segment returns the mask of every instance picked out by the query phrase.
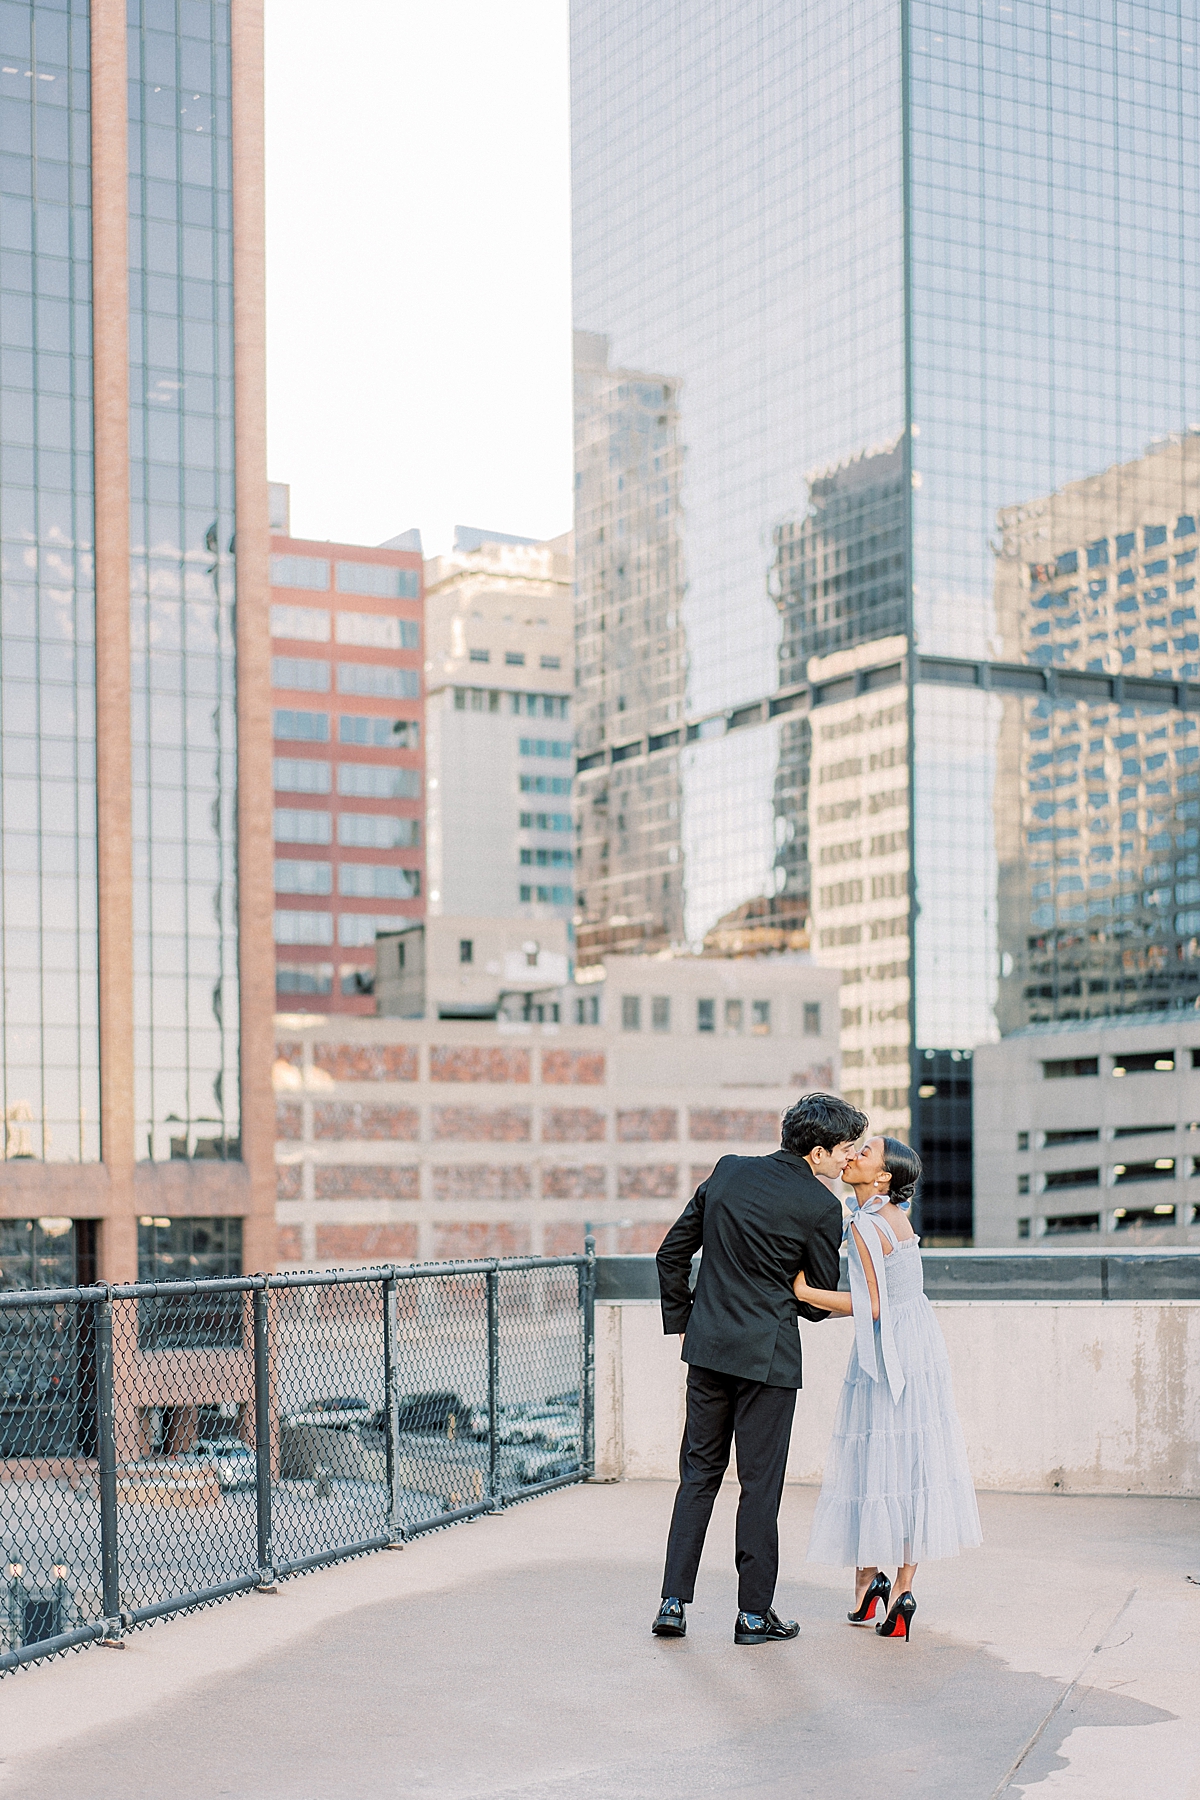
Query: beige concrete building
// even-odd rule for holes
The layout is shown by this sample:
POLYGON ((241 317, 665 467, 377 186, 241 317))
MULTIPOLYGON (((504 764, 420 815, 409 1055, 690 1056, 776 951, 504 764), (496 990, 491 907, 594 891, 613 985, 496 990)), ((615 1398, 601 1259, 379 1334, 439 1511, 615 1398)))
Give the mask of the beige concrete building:
POLYGON ((571 919, 574 907, 573 732, 574 635, 569 535, 544 543, 496 540, 459 526, 455 551, 426 561, 427 909, 430 914, 571 919))
POLYGON ((840 973, 842 1065, 849 1098, 869 1111, 875 1129, 907 1136, 910 1127, 908 702, 903 677, 905 639, 897 636, 809 660, 808 679, 820 693, 820 705, 812 710, 808 837, 812 887, 811 938, 817 962, 840 973))
POLYGON ((591 1219, 606 1250, 650 1251, 723 1153, 764 1154, 778 1147, 780 1115, 804 1091, 836 1088, 839 1081, 837 975, 798 957, 727 958, 609 958, 605 981, 563 991, 565 1018, 595 1017, 595 1024, 279 1016, 276 1068, 279 1255, 284 1263, 317 1267, 378 1260, 575 1251, 591 1219))
POLYGON ((1069 1244, 1108 1241, 1113 1247, 1200 1242, 1200 1016, 1191 1010, 1029 1027, 974 1051, 974 1185, 977 1246, 1010 1245, 1027 1239, 1069 1244))

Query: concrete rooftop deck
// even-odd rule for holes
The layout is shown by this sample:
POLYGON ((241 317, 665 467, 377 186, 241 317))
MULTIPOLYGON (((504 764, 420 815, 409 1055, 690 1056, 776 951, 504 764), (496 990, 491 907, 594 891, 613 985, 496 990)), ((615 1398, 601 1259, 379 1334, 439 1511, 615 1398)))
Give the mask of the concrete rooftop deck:
POLYGON ((798 1642, 750 1649, 733 1646, 732 1487, 720 1498, 686 1642, 661 1644, 650 1636, 672 1486, 650 1482, 570 1489, 386 1553, 286 1583, 275 1597, 252 1596, 136 1634, 122 1653, 96 1649, 0 1682, 0 1798, 8 1800, 370 1800, 427 1795, 446 1800, 685 1800, 695 1796, 945 1797, 949 1799, 1200 1800, 1200 1584, 1200 1501, 981 1495, 985 1548, 921 1571, 914 1638, 907 1647, 846 1626, 847 1578, 803 1563, 814 1489, 786 1490, 779 1608, 803 1621, 798 1642))

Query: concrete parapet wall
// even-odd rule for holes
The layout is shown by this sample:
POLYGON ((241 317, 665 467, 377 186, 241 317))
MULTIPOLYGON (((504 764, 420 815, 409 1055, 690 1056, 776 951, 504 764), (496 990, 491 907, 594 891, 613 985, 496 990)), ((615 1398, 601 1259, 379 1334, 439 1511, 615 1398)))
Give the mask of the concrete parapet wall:
MULTIPOLYGON (((940 1302, 934 1307, 947 1341, 972 1472, 980 1490, 1200 1496, 1200 1300, 1111 1302, 940 1302)), ((596 1412, 597 1476, 603 1480, 674 1478, 684 1415, 684 1370, 676 1338, 664 1338, 658 1304, 646 1300, 599 1303, 596 1310, 596 1412)), ((831 1319, 818 1326, 802 1326, 805 1386, 798 1400, 788 1467, 790 1481, 818 1483, 851 1345, 850 1321, 831 1319)))

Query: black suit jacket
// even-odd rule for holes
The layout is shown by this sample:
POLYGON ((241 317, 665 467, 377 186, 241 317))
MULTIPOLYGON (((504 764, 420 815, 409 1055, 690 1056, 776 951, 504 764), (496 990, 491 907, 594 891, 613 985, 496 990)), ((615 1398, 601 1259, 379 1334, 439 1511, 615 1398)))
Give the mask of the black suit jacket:
POLYGON ((656 1256, 665 1333, 686 1332, 682 1359, 698 1366, 772 1386, 798 1388, 803 1384, 798 1314, 818 1323, 830 1315, 796 1301, 791 1284, 802 1266, 813 1286, 837 1290, 843 1213, 839 1202, 817 1178, 803 1158, 782 1150, 766 1157, 723 1156, 669 1232, 656 1256), (694 1253, 703 1248, 694 1296, 689 1291, 689 1272, 694 1253))

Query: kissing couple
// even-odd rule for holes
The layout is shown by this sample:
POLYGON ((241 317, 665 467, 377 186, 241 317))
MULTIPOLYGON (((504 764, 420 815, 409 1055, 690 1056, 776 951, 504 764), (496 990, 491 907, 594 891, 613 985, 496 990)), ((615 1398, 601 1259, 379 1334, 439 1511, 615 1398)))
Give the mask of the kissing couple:
POLYGON ((682 1358, 689 1366, 680 1477, 668 1538, 661 1607, 651 1629, 660 1638, 683 1638, 709 1518, 735 1442, 739 1485, 735 1558, 739 1587, 734 1643, 745 1645, 795 1638, 800 1626, 772 1609, 778 1570, 778 1519, 797 1390, 803 1383, 798 1315, 817 1324, 834 1313, 853 1317, 854 1339, 810 1537, 808 1560, 856 1567, 853 1624, 866 1624, 881 1610, 880 1636, 909 1638, 916 1607, 911 1588, 918 1561, 949 1556, 982 1542, 977 1507, 954 1401, 946 1346, 923 1286, 919 1240, 906 1214, 922 1170, 911 1147, 887 1136, 866 1138, 868 1117, 836 1096, 812 1092, 783 1115, 780 1150, 768 1156, 723 1156, 665 1238, 657 1256, 664 1331, 683 1338, 682 1358), (838 1292, 842 1238, 846 1238, 850 1292, 838 1292), (832 1189, 840 1179, 852 1189, 847 1218, 832 1189), (695 1252, 702 1251, 694 1294, 688 1282, 695 1252))

